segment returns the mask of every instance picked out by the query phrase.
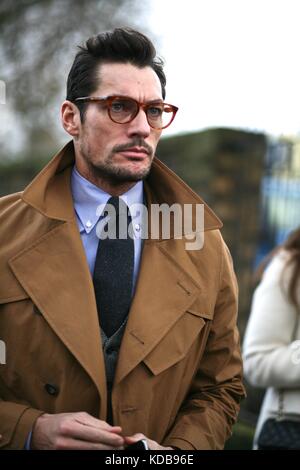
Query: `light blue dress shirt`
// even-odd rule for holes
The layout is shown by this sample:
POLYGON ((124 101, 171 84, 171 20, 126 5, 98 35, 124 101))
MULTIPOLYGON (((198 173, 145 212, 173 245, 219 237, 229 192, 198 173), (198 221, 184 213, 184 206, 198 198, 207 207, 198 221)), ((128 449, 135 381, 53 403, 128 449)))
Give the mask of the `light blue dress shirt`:
MULTIPOLYGON (((79 173, 74 165, 71 176, 71 188, 78 227, 86 255, 87 260, 92 277, 93 275, 96 256, 99 240, 96 231, 98 221, 101 217, 101 213, 97 213, 97 209, 99 205, 105 206, 111 195, 102 190, 98 187, 79 174, 79 173)), ((135 287, 139 271, 142 248, 142 214, 132 214, 132 225, 134 233, 134 264, 133 287, 133 293, 135 287)), ((139 181, 128 191, 120 196, 129 207, 134 204, 143 204, 143 182, 139 181)))

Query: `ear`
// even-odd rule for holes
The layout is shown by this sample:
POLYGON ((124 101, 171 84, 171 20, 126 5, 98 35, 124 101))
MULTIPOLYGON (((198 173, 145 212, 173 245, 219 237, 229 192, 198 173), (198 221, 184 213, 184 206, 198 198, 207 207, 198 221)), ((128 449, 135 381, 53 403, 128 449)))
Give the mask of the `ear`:
POLYGON ((67 133, 74 137, 78 136, 80 132, 81 126, 81 121, 80 114, 79 110, 75 104, 68 100, 67 100, 62 103, 61 110, 61 116, 62 124, 67 133))

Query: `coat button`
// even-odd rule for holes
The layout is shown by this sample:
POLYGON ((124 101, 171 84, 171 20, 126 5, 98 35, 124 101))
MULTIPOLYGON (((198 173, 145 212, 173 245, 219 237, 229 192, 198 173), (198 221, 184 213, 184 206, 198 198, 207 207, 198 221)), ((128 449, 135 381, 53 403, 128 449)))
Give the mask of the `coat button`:
POLYGON ((57 396, 59 393, 59 387, 53 384, 46 383, 44 387, 48 394, 52 396, 57 396))

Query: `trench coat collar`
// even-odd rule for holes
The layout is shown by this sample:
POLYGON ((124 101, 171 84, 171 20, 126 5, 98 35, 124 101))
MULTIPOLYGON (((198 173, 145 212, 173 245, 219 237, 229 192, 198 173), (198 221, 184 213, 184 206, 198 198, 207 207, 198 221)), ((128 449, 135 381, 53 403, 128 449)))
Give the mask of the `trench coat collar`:
MULTIPOLYGON (((70 141, 48 164, 26 188, 23 193, 23 199, 24 201, 49 218, 68 221, 74 219, 74 210, 72 197, 69 184, 70 172, 75 160, 73 141, 70 141)), ((145 189, 148 205, 153 204, 166 204, 170 206, 176 203, 182 206, 185 204, 204 204, 204 231, 222 228, 222 223, 214 213, 200 197, 171 170, 158 159, 154 158, 150 173, 145 182, 145 189)))

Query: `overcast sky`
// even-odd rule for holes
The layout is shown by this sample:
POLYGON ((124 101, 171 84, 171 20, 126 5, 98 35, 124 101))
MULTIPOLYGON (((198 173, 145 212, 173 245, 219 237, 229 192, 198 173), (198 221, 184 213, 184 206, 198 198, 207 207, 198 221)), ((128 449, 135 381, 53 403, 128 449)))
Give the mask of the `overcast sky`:
POLYGON ((167 101, 179 105, 180 111, 171 127, 170 131, 175 133, 214 126, 236 127, 262 131, 275 135, 285 134, 299 134, 300 127, 300 0, 150 0, 151 14, 147 16, 148 28, 160 38, 159 51, 165 58, 168 82, 167 87, 167 101))
MULTIPOLYGON (((159 53, 165 58, 167 79, 167 102, 177 105, 180 109, 174 122, 165 134, 186 132, 219 126, 240 128, 265 132, 274 136, 300 134, 300 0, 148 0, 148 12, 136 22, 141 31, 146 22, 147 30, 152 32, 159 53)), ((10 139, 12 147, 20 148, 23 141, 19 123, 7 104, 0 109, 0 138, 8 130, 12 130, 16 138, 10 139)))

